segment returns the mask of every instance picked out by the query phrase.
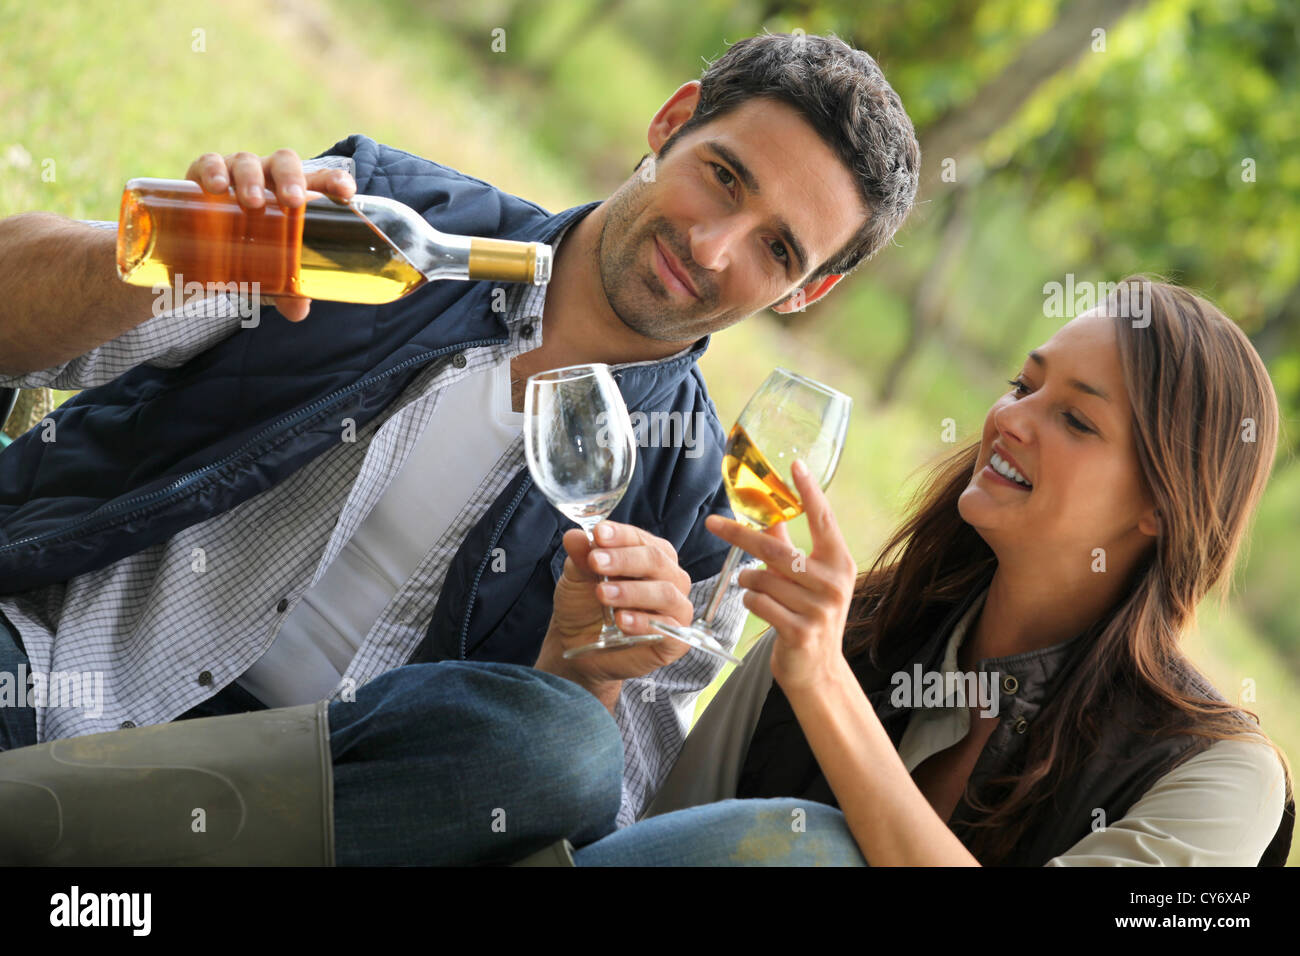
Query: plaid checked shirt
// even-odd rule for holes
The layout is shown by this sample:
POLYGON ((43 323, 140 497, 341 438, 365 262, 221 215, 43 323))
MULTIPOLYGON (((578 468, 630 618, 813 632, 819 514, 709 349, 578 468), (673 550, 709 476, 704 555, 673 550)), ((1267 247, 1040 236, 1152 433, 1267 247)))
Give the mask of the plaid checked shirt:
MULTIPOLYGON (((506 320, 511 333, 508 344, 466 350, 455 362, 437 363, 420 374, 376 419, 269 490, 146 549, 68 581, 0 599, 0 608, 17 629, 35 672, 103 673, 102 714, 88 713, 85 707, 51 706, 36 708, 38 741, 171 721, 234 681, 264 653, 305 591, 318 582, 404 463, 447 386, 540 345, 546 287, 513 286, 506 320)), ((720 672, 720 660, 692 650, 682 658, 642 678, 626 681, 614 715, 624 740, 625 768, 619 827, 632 823, 666 776, 684 740, 697 694, 720 672)), ((427 631, 450 562, 469 531, 525 464, 522 434, 507 450, 371 627, 332 699, 409 660, 427 631)), ((157 316, 82 356, 49 370, 0 380, 7 387, 83 388, 105 383, 141 363, 173 368, 239 330, 238 301, 222 293, 157 316)), ((717 617, 726 647, 735 648, 746 616, 740 589, 732 587, 717 617)), ((718 578, 694 582, 689 596, 697 610, 704 608, 718 578)), ((116 229, 116 222, 92 222, 95 227, 116 229)))

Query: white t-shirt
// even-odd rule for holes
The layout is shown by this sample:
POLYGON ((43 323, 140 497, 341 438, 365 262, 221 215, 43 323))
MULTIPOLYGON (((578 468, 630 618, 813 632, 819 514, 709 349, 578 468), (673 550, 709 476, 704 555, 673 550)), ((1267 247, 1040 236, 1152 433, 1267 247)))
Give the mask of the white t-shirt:
POLYGON ((271 647, 236 682, 270 707, 292 706, 322 699, 333 693, 361 644, 388 604, 446 530, 494 464, 522 432, 523 415, 512 410, 509 360, 487 371, 469 376, 443 390, 432 418, 406 460, 377 503, 315 586, 309 589, 285 619, 271 647))

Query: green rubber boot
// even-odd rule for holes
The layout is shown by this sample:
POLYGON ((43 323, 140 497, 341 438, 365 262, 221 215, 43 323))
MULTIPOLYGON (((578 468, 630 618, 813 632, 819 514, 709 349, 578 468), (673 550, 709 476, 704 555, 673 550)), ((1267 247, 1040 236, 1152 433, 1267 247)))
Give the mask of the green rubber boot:
POLYGON ((0 865, 334 865, 332 770, 326 700, 312 704, 176 722, 74 738, 0 752, 0 865))

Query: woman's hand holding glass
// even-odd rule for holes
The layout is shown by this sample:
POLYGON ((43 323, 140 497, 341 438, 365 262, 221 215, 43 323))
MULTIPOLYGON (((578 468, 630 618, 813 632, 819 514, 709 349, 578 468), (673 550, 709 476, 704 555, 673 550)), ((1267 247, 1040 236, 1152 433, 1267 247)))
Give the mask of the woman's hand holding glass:
POLYGON ((742 601, 749 611, 771 624, 776 633, 771 661, 772 675, 786 693, 816 687, 833 678, 844 665, 843 636, 857 575, 857 567, 836 523, 826 496, 801 461, 790 469, 809 521, 813 553, 804 556, 793 544, 783 521, 761 531, 714 514, 706 520, 706 527, 720 538, 765 562, 766 568, 744 570, 736 582, 748 590, 742 601))
MULTIPOLYGON (((826 486, 835 473, 845 441, 853 401, 848 396, 821 383, 779 367, 770 374, 746 404, 728 438, 722 464, 722 475, 733 512, 754 529, 762 529, 792 519, 804 511, 798 492, 790 487, 793 481, 788 467, 798 460, 809 466, 806 473, 819 488, 826 486)), ((724 560, 712 598, 699 618, 688 627, 665 623, 656 624, 656 630, 724 660, 740 663, 724 646, 714 622, 744 549, 733 545, 724 560)))

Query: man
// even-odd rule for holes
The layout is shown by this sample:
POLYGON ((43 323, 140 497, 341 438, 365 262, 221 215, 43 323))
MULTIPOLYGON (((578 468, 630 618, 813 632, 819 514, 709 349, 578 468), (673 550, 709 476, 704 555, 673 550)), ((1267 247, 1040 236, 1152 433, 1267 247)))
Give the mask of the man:
MULTIPOLYGON (((293 153, 201 157, 188 174, 213 192, 235 185, 240 202, 254 208, 263 182, 288 206, 302 203, 302 189, 383 194, 407 202, 445 232, 550 242, 556 249, 552 280, 543 291, 441 281, 381 308, 283 300, 253 328, 243 328, 229 297, 149 318, 154 294, 116 281, 110 232, 36 215, 0 220, 1 385, 88 388, 53 415, 52 442, 34 428, 0 458, 0 672, 102 674, 103 699, 92 709, 45 704, 0 708, 0 747, 329 698, 341 707, 367 682, 404 663, 450 659, 536 664, 565 558, 562 519, 527 478, 518 430, 523 381, 541 369, 591 362, 610 363, 630 410, 705 429, 700 448, 643 446, 634 480, 591 558, 591 570, 660 585, 608 603, 637 611, 634 630, 656 613, 687 623, 711 592, 727 546, 704 530, 704 516, 727 508, 718 475, 723 433, 695 363, 711 334, 769 306, 784 312, 813 303, 892 237, 914 201, 920 156, 910 121, 874 61, 833 38, 765 34, 737 43, 698 80, 683 84, 652 118, 647 141, 653 152, 609 199, 555 214, 418 157, 352 135, 303 168, 293 153)), ((635 819, 680 749, 694 696, 716 676, 717 660, 668 641, 636 651, 661 655, 658 669, 610 667, 619 651, 544 664, 592 691, 618 719, 626 758, 620 825, 635 819)), ((720 616, 732 647, 745 615, 734 592, 720 616)))

